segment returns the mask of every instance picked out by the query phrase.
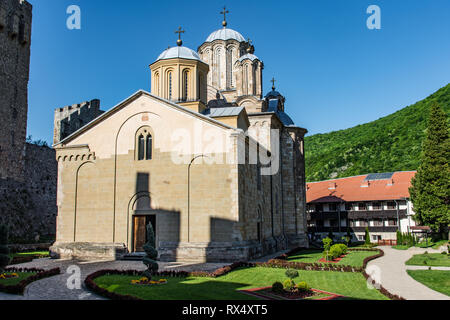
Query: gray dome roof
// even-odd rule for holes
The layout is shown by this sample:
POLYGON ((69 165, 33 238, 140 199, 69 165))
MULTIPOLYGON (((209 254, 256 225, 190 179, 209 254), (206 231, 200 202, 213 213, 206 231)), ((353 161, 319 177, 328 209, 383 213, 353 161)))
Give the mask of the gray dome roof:
POLYGON ((182 46, 176 46, 178 47, 173 47, 166 50, 160 54, 156 61, 175 58, 181 58, 186 59, 197 60, 202 61, 197 53, 193 50, 189 48, 182 46))
POLYGON ((278 91, 273 90, 269 92, 268 92, 266 96, 264 97, 268 98, 272 98, 272 97, 276 98, 282 96, 278 91))
POLYGON ((269 100, 268 111, 270 112, 274 112, 278 116, 282 123, 286 126, 294 126, 295 124, 293 120, 291 119, 289 115, 288 115, 283 111, 278 109, 278 103, 279 103, 278 99, 271 99, 269 100))
POLYGON ((248 53, 244 55, 239 58, 239 62, 240 60, 241 62, 246 59, 248 59, 252 61, 257 60, 259 60, 259 58, 253 54, 249 53, 248 53))
POLYGON ((236 40, 240 42, 244 42, 245 38, 238 32, 232 29, 226 28, 225 27, 216 31, 215 31, 209 35, 205 42, 212 42, 216 40, 228 40, 232 39, 236 40))

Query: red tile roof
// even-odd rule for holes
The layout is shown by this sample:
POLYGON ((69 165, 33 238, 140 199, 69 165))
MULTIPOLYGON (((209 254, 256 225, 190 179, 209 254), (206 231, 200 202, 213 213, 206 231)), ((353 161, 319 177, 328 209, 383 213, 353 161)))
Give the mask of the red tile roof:
POLYGON ((411 179, 415 176, 416 171, 409 171, 405 172, 395 172, 390 179, 378 180, 365 181, 368 175, 364 175, 337 179, 317 182, 307 183, 307 202, 339 202, 343 201, 347 202, 364 201, 399 200, 403 198, 409 198, 409 188, 411 185, 411 179))

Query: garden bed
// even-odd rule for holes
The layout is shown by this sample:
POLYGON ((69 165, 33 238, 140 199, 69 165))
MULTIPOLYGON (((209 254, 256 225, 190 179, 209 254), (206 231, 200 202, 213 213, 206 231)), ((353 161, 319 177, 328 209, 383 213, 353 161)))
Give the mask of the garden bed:
MULTIPOLYGON (((90 275, 86 278, 85 283, 90 290, 109 299, 118 300, 240 300, 257 299, 257 297, 244 294, 242 290, 265 287, 277 281, 281 281, 286 278, 286 267, 272 267, 266 263, 257 264, 243 263, 236 263, 211 273, 201 272, 163 272, 155 274, 155 279, 162 278, 167 279, 167 284, 159 286, 146 286, 132 285, 131 281, 141 278, 142 272, 136 271, 102 270, 90 275)), ((312 287, 327 292, 332 292, 350 299, 383 300, 388 299, 377 290, 370 290, 362 273, 323 271, 314 271, 298 270, 299 276, 295 281, 305 281, 312 287)))
POLYGON ((290 294, 286 293, 282 294, 276 293, 272 291, 272 287, 263 287, 259 288, 256 288, 244 290, 239 290, 248 295, 263 299, 270 300, 333 300, 341 298, 345 298, 343 296, 316 289, 311 289, 311 292, 309 293, 302 292, 290 294))
POLYGON ((26 286, 33 282, 38 280, 60 274, 60 269, 58 268, 53 269, 49 270, 36 269, 16 268, 7 268, 5 273, 10 274, 15 273, 19 276, 6 279, 0 279, 0 291, 5 293, 22 295, 24 293, 26 286))

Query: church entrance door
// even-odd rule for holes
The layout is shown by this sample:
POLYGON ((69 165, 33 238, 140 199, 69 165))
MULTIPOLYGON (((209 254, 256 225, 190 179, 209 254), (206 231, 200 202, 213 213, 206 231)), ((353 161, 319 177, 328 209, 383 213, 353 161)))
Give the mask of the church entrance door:
POLYGON ((147 237, 146 226, 150 223, 152 224, 155 235, 156 235, 156 215, 142 215, 140 216, 133 216, 133 252, 144 252, 143 246, 147 241, 147 237))

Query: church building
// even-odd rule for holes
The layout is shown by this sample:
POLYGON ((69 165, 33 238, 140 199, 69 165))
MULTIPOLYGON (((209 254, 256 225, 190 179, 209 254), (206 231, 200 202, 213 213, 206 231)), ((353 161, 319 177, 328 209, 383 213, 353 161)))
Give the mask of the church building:
POLYGON ((119 258, 126 254, 140 254, 146 241, 146 225, 152 223, 155 232, 160 261, 186 261, 211 262, 247 260, 289 248, 307 246, 305 167, 304 156, 304 136, 308 130, 296 126, 285 112, 285 97, 275 90, 275 79, 271 91, 263 96, 263 63, 255 54, 255 47, 238 32, 227 27, 225 8, 222 28, 210 34, 196 52, 184 46, 181 39, 182 29, 177 29, 178 40, 175 46, 163 51, 155 61, 150 64, 151 92, 140 90, 105 112, 94 112, 89 122, 66 133, 54 146, 58 163, 57 216, 57 240, 51 249, 52 256, 86 259, 119 258))

